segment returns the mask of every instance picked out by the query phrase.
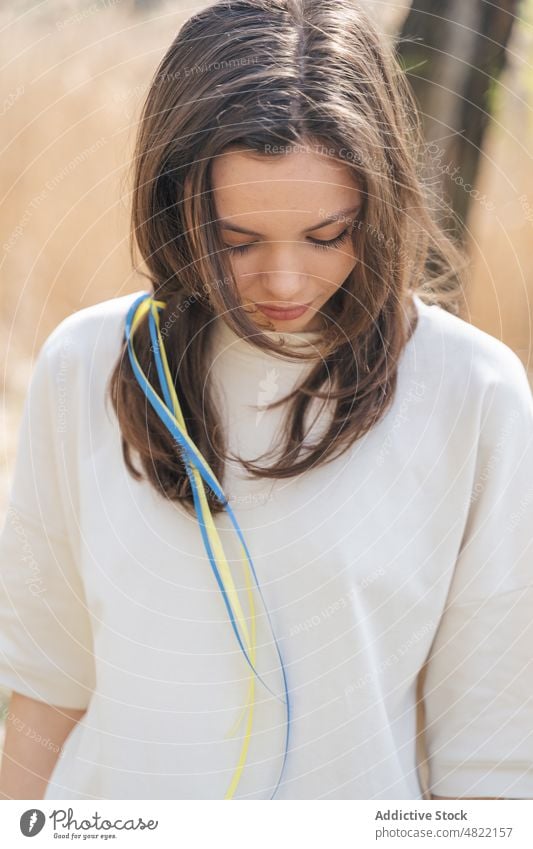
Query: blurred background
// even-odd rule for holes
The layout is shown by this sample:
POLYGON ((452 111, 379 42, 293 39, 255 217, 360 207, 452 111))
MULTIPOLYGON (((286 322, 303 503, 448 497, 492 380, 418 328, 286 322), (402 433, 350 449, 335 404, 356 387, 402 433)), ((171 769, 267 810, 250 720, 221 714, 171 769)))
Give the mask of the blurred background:
MULTIPOLYGON (((0 10, 0 41, 4 67, 0 81, 0 111, 2 127, 0 241, 0 349, 2 398, 1 419, 0 517, 3 521, 23 402, 33 361, 45 337, 65 315, 96 302, 146 287, 146 280, 132 270, 128 254, 129 166, 140 108, 151 76, 184 19, 207 3, 148 0, 52 0, 36 2, 20 0, 0 10)), ((468 249, 472 264, 461 317, 504 341, 518 353, 533 380, 532 334, 533 250, 533 0, 400 0, 393 2, 362 0, 394 43, 416 94, 432 156, 432 181, 441 186, 454 212, 444 220, 468 249)), ((0 727, 6 709, 7 695, 0 690, 0 727)))

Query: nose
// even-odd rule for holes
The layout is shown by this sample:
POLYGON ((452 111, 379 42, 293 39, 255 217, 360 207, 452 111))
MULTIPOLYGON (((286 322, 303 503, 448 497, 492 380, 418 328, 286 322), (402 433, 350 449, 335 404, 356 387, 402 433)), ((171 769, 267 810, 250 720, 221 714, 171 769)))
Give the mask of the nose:
POLYGON ((273 254, 267 270, 263 272, 264 290, 264 301, 281 306, 286 304, 306 302, 302 294, 305 288, 305 280, 306 276, 301 263, 297 255, 298 251, 291 250, 290 245, 279 253, 276 258, 273 254))

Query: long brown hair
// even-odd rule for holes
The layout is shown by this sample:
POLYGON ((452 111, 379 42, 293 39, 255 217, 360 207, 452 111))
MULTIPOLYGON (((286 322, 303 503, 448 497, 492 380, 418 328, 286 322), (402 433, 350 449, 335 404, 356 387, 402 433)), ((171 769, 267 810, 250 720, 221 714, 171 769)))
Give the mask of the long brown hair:
MULTIPOLYGON (((275 340, 260 332, 241 305, 228 257, 217 226, 210 176, 213 158, 232 145, 262 156, 283 155, 293 145, 325 149, 351 169, 365 200, 352 235, 358 263, 322 311, 332 319, 323 333, 322 355, 293 393, 269 406, 288 403, 278 459, 265 467, 242 460, 249 475, 284 479, 337 457, 367 432, 386 411, 395 395, 398 360, 417 323, 412 294, 457 313, 465 257, 436 222, 430 191, 421 175, 425 156, 420 122, 411 90, 388 42, 355 0, 221 0, 193 15, 180 30, 154 74, 142 109, 133 162, 131 254, 135 265, 135 242, 145 263, 153 294, 168 304, 160 316, 167 356, 189 434, 223 486, 225 439, 206 379, 213 317, 220 314, 235 332, 264 350, 285 353, 275 340), (332 408, 329 426, 318 443, 303 448, 305 415, 314 397, 328 399, 332 408)), ((164 495, 193 511, 194 503, 186 469, 173 438, 148 403, 134 376, 124 347, 109 382, 110 395, 120 425, 125 463, 136 480, 143 476, 132 462, 131 449, 135 450, 148 479, 164 495)), ((144 372, 159 390, 147 322, 136 333, 136 352, 144 372)), ((213 513, 224 506, 208 492, 213 513)))

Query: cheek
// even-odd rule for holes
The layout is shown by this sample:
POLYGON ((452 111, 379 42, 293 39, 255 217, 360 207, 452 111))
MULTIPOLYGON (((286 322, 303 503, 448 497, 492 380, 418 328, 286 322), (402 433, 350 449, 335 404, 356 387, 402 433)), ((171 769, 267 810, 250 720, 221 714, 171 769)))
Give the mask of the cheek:
POLYGON ((325 295, 330 296, 333 290, 341 286, 356 265, 356 259, 352 246, 348 246, 338 250, 326 251, 316 251, 319 257, 315 257, 309 269, 309 276, 315 276, 319 289, 323 291, 325 295))
POLYGON ((346 250, 332 252, 332 256, 326 261, 327 273, 324 270, 324 277, 334 283, 341 284, 352 270, 356 263, 356 258, 351 248, 346 250))
POLYGON ((230 259, 230 264, 238 292, 242 295, 252 286, 259 273, 257 267, 256 261, 244 256, 242 257, 237 256, 230 259))

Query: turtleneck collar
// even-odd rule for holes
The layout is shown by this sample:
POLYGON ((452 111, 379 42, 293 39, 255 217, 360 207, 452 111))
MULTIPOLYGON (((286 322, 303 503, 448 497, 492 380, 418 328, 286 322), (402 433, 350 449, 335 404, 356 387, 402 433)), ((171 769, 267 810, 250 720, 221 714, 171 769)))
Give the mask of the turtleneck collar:
MULTIPOLYGON (((247 338, 242 337, 233 330, 222 317, 218 316, 214 319, 212 331, 215 349, 217 354, 224 353, 250 359, 274 360, 278 365, 285 362, 290 366, 306 366, 306 361, 291 358, 283 353, 283 360, 278 355, 260 348, 247 338)), ((307 349, 314 352, 319 357, 319 344, 322 337, 322 331, 263 331, 264 334, 275 341, 286 345, 289 349, 293 348, 303 351, 307 349)))

